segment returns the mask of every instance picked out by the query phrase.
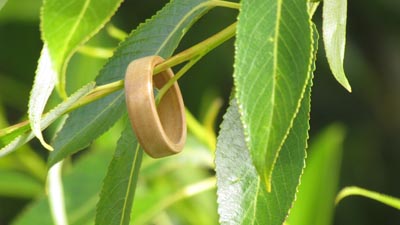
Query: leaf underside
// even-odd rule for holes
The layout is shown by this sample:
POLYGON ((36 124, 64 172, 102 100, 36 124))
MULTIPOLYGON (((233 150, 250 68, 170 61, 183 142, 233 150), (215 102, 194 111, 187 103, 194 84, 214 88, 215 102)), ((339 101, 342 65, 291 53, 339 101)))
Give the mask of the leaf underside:
POLYGON ((28 114, 33 133, 39 139, 43 146, 50 150, 53 150, 52 146, 48 145, 44 139, 42 133, 41 123, 40 122, 47 102, 56 84, 58 84, 58 89, 62 97, 66 99, 65 86, 65 72, 69 59, 76 50, 79 45, 86 41, 98 31, 109 19, 114 13, 123 0, 99 0, 95 1, 89 0, 47 0, 43 2, 41 14, 41 28, 44 45, 39 61, 33 86, 30 95, 28 114))
MULTIPOLYGON (((187 20, 181 22, 181 20, 187 12, 205 0, 183 0, 179 1, 173 1, 165 6, 162 10, 145 23, 141 25, 134 31, 129 36, 126 40, 121 43, 113 56, 103 68, 96 80, 97 84, 100 85, 123 79, 125 74, 126 67, 131 61, 141 57, 152 55, 159 55, 165 58, 171 55, 181 39, 184 33, 208 8, 201 9, 192 14, 187 20)), ((65 157, 82 149, 89 145, 94 140, 107 130, 126 112, 124 91, 117 92, 76 110, 71 113, 64 126, 55 138, 53 146, 55 150, 50 155, 48 163, 52 165, 65 157)))
POLYGON ((241 119, 244 126, 245 139, 255 166, 263 181, 263 185, 269 192, 271 188, 271 177, 276 161, 297 113, 309 79, 312 57, 312 44, 311 23, 306 0, 293 1, 281 0, 242 0, 241 9, 238 19, 237 37, 236 41, 235 70, 234 77, 238 107, 241 119))
POLYGON ((218 204, 218 210, 221 224, 266 225, 282 225, 295 198, 295 195, 304 166, 304 161, 306 154, 306 143, 308 138, 311 82, 310 80, 305 96, 302 101, 300 109, 295 120, 292 128, 283 146, 280 154, 277 160, 272 183, 273 188, 271 192, 267 192, 263 185, 264 184, 253 165, 249 150, 246 146, 243 126, 240 121, 240 117, 239 110, 236 99, 232 100, 227 112, 224 117, 224 121, 221 126, 221 130, 218 138, 216 156, 216 164, 218 204))
POLYGON ((337 81, 345 88, 351 93, 351 87, 346 77, 343 66, 344 56, 345 52, 346 32, 347 10, 347 0, 324 0, 323 5, 323 20, 322 24, 323 28, 323 38, 325 49, 327 59, 332 73, 337 81))

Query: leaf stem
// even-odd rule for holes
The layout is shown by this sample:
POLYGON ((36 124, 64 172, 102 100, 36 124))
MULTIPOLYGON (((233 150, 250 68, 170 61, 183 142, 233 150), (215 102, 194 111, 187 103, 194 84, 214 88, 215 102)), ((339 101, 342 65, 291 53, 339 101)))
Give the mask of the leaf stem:
POLYGON ((216 145, 216 137, 214 132, 210 132, 207 128, 198 122, 195 118, 190 112, 189 110, 185 109, 186 118, 187 122, 188 130, 194 134, 194 136, 207 145, 207 147, 213 151, 215 151, 216 145))
POLYGON ((113 55, 114 49, 110 48, 95 47, 93 46, 84 45, 80 47, 79 46, 78 52, 92 57, 104 59, 110 58, 113 55))
POLYGON ((120 29, 114 25, 112 24, 108 24, 106 27, 106 32, 112 37, 120 41, 124 40, 128 35, 126 32, 120 29))
POLYGON ((157 106, 165 94, 169 89, 169 88, 173 86, 175 82, 183 76, 197 61, 201 59, 201 55, 197 57, 192 59, 186 64, 182 68, 179 72, 175 74, 175 76, 170 79, 159 91, 156 97, 155 101, 157 106))
MULTIPOLYGON (((231 38, 235 35, 237 22, 235 22, 223 30, 203 41, 173 56, 162 63, 156 66, 153 74, 157 74, 167 69, 192 59, 206 54, 210 51, 223 43, 231 38)), ((105 85, 98 86, 91 92, 80 100, 72 107, 70 111, 90 103, 123 88, 123 80, 119 80, 105 85)))
POLYGON ((400 210, 400 199, 396 198, 383 194, 365 189, 359 187, 353 186, 349 186, 351 187, 346 187, 341 190, 338 194, 336 198, 335 203, 337 204, 343 199, 349 196, 356 195, 362 196, 382 203, 397 209, 400 210))

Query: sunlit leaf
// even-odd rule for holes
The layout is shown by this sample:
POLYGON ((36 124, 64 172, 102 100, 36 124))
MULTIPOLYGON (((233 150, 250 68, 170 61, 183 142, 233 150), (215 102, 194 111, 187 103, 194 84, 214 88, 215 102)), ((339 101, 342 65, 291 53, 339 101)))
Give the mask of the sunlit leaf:
POLYGON ((53 68, 56 72, 58 79, 58 88, 63 96, 65 89, 65 72, 68 61, 79 45, 86 41, 92 36, 99 31, 114 13, 123 0, 99 0, 95 1, 87 0, 45 0, 43 4, 41 18, 41 25, 44 42, 48 46, 50 57, 53 63, 53 68))
MULTIPOLYGON (((100 72, 96 82, 100 85, 123 79, 128 64, 133 60, 144 56, 153 55, 159 55, 166 58, 171 55, 174 49, 176 48, 184 33, 190 26, 194 22, 207 10, 207 8, 201 9, 188 17, 188 19, 182 22, 181 20, 193 7, 206 0, 186 0, 184 5, 179 1, 173 1, 167 5, 158 13, 145 23, 141 25, 126 38, 120 45, 113 56, 100 72)), ((51 165, 67 156, 80 150, 86 147, 95 139, 110 128, 122 115, 126 111, 125 104, 125 96, 124 91, 117 91, 117 92, 101 99, 86 106, 82 107, 71 113, 64 126, 56 138, 53 145, 55 149, 50 155, 49 160, 49 164, 51 165)))
MULTIPOLYGON (((47 113, 41 118, 41 126, 40 124, 41 129, 45 129, 57 119, 68 111, 70 107, 76 103, 79 99, 89 93, 95 87, 93 82, 86 85, 77 91, 63 102, 47 113)), ((19 147, 31 140, 34 136, 33 132, 29 130, 29 126, 25 125, 20 127, 21 128, 16 129, 4 136, 4 140, 2 137, 0 142, 7 141, 6 145, 0 149, 0 157, 4 156, 15 150, 19 147), (27 129, 29 132, 21 134, 23 132, 27 129)))
POLYGON ((117 148, 108 170, 106 177, 105 177, 97 208, 95 224, 98 225, 111 225, 115 224, 118 225, 129 224, 131 210, 137 183, 143 152, 134 134, 129 121, 127 121, 126 126, 118 143, 117 148))
POLYGON ((347 0, 323 0, 323 39, 325 47, 325 50, 329 65, 332 72, 337 81, 351 93, 351 87, 346 77, 343 66, 344 54, 345 54, 346 32, 347 10, 347 0))
POLYGON ((372 191, 362 188, 354 186, 349 186, 351 187, 346 187, 342 189, 339 193, 336 198, 336 203, 338 203, 344 199, 345 198, 351 196, 362 196, 376 201, 387 205, 397 209, 400 210, 400 198, 397 198, 380 193, 372 191))
POLYGON ((46 0, 43 4, 41 18, 41 26, 44 45, 39 61, 35 79, 30 96, 28 114, 33 133, 40 141, 46 149, 53 150, 52 146, 46 143, 43 137, 40 123, 43 112, 47 102, 56 84, 58 84, 58 89, 62 97, 66 98, 65 83, 65 79, 66 67, 70 58, 80 44, 86 41, 100 29, 117 9, 122 0, 103 0, 99 1, 83 0, 46 0))
POLYGON ((335 208, 334 201, 338 184, 341 160, 342 147, 344 136, 344 128, 338 125, 332 125, 320 133, 312 143, 308 151, 309 153, 306 162, 306 167, 302 176, 296 200, 288 218, 288 225, 306 225, 315 224, 328 225, 332 223, 332 216, 335 208))
POLYGON ((243 0, 238 20, 236 47, 234 80, 240 117, 244 125, 244 131, 247 143, 255 166, 263 181, 263 185, 269 192, 271 189, 271 176, 280 151, 283 145, 297 113, 309 79, 312 55, 312 44, 311 23, 308 11, 307 1, 243 0))
POLYGON ((246 225, 282 225, 295 198, 295 195, 304 166, 305 152, 309 126, 308 122, 309 118, 311 80, 304 96, 299 112, 296 117, 292 128, 283 146, 280 154, 277 160, 272 181, 272 191, 269 192, 265 189, 263 181, 258 174, 254 166, 248 149, 246 145, 243 126, 240 121, 239 108, 235 99, 231 101, 231 105, 224 117, 217 143, 216 162, 218 202, 219 206, 218 210, 221 224, 237 225, 241 224, 246 225))

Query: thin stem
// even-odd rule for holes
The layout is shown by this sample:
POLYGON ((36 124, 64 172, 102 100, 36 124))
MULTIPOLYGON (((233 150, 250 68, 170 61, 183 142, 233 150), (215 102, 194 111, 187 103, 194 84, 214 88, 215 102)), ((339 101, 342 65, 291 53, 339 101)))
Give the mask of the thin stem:
POLYGON ((199 55, 202 55, 207 53, 218 46, 231 38, 235 35, 237 22, 235 22, 223 30, 214 35, 207 39, 175 55, 163 62, 156 66, 154 70, 154 74, 157 74, 165 70, 181 63, 189 60, 199 55))
MULTIPOLYGON (((177 54, 166 60, 162 63, 158 64, 155 68, 153 74, 157 74, 167 69, 177 65, 183 62, 188 61, 200 55, 204 55, 213 49, 220 45, 234 36, 236 31, 236 22, 209 38, 177 54)), ((123 80, 119 80, 108 84, 96 87, 94 90, 80 100, 73 106, 72 106, 70 111, 90 103, 123 88, 123 80)))
POLYGON ((99 47, 97 47, 84 45, 78 49, 78 52, 92 57, 105 59, 109 58, 113 55, 114 49, 110 49, 99 47))
POLYGON ((238 3, 228 1, 216 0, 211 0, 213 6, 217 6, 229 8, 236 9, 240 9, 240 4, 238 3))
MULTIPOLYGON (((169 68, 177 65, 181 63, 192 59, 200 55, 204 55, 213 49, 217 47, 234 36, 236 31, 236 22, 235 22, 223 30, 203 41, 175 55, 161 63, 156 66, 154 70, 154 74, 157 74, 169 68)), ((67 111, 67 113, 72 111, 78 108, 88 104, 114 92, 123 88, 124 84, 124 80, 121 80, 104 85, 98 86, 92 91, 87 95, 83 97, 67 111)), ((27 120, 11 126, 0 130, 0 136, 3 136, 16 130, 25 127, 24 129, 29 130, 29 121, 27 120)))
POLYGON ((209 130, 205 128, 202 124, 200 124, 190 112, 189 110, 185 109, 186 118, 188 129, 191 132, 211 150, 214 151, 216 147, 216 137, 214 132, 209 132, 209 130))
POLYGON ((197 57, 192 59, 186 64, 182 68, 179 72, 175 74, 175 76, 170 79, 159 91, 156 97, 155 101, 157 106, 165 94, 169 89, 169 88, 173 86, 175 82, 183 76, 197 61, 201 59, 201 55, 197 57))
POLYGON ((114 38, 121 41, 125 39, 128 35, 126 32, 118 28, 114 25, 112 24, 110 24, 106 26, 106 30, 109 35, 114 38))
POLYGON ((215 122, 222 106, 223 106, 223 101, 221 98, 217 97, 217 98, 213 100, 211 104, 207 110, 203 121, 204 121, 203 123, 206 129, 210 131, 208 132, 214 132, 214 130, 215 122))

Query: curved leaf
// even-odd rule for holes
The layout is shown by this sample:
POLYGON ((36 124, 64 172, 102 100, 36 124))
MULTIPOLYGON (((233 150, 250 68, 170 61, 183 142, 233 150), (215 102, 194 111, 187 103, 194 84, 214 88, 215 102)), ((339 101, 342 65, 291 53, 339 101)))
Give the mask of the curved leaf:
POLYGON ((238 19, 237 37, 236 42, 235 69, 234 78, 236 90, 236 96, 246 139, 254 164, 268 191, 271 191, 271 177, 276 161, 297 113, 309 79, 312 57, 312 38, 311 23, 306 0, 291 1, 283 0, 242 0, 241 9, 238 19))
POLYGON ((50 56, 48 46, 45 44, 42 50, 38 65, 34 82, 30 95, 28 112, 28 116, 33 134, 37 137, 43 146, 49 150, 54 150, 44 139, 42 134, 41 121, 44 110, 48 99, 51 94, 56 83, 56 79, 57 73, 54 69, 54 65, 52 60, 50 56))
POLYGON ((351 187, 346 187, 341 190, 338 194, 336 198, 336 202, 337 204, 342 200, 347 197, 352 196, 356 196, 356 195, 365 197, 379 202, 400 210, 400 198, 397 198, 383 194, 365 189, 359 187, 353 186, 349 186, 351 187))
MULTIPOLYGON (((181 19, 194 7, 207 0, 182 0, 180 1, 173 1, 165 6, 162 10, 144 24, 140 25, 137 30, 132 32, 126 40, 122 42, 113 56, 100 72, 96 82, 100 85, 123 79, 127 65, 133 60, 144 56, 153 55, 159 55, 165 58, 171 55, 181 39, 192 23, 198 19, 208 8, 201 9, 193 14, 185 21, 181 22, 181 19)), ((48 163, 51 165, 69 155, 82 149, 87 146, 96 138, 106 131, 126 112, 124 91, 120 91, 103 98, 86 106, 82 107, 71 113, 64 126, 55 139, 53 146, 56 149, 50 155, 48 163)))
MULTIPOLYGON (((86 85, 77 91, 67 99, 63 102, 47 113, 41 118, 40 127, 41 129, 45 129, 57 119, 68 111, 71 106, 75 103, 82 97, 89 93, 94 87, 94 82, 93 82, 86 85)), ((31 140, 35 136, 31 130, 30 132, 21 134, 21 132, 29 131, 29 127, 26 125, 21 127, 6 135, 4 138, 8 143, 0 149, 0 157, 4 156, 10 153, 15 150, 19 147, 31 140)), ((3 136, 0 140, 3 143, 3 136)))
POLYGON ((323 37, 325 48, 326 54, 330 68, 334 76, 338 82, 350 92, 351 92, 351 87, 346 77, 343 66, 344 55, 345 51, 346 33, 347 9, 347 0, 323 0, 323 37))
POLYGON ((123 132, 118 142, 117 148, 108 170, 107 174, 105 178, 97 207, 95 223, 97 225, 118 225, 129 224, 131 210, 141 163, 142 159, 143 151, 138 142, 131 128, 131 124, 127 121, 125 130, 123 132))
POLYGON ((123 0, 45 0, 42 7, 41 22, 42 34, 45 44, 47 44, 51 58, 53 62, 56 73, 57 71, 59 90, 65 90, 65 72, 68 61, 79 45, 86 41, 92 36, 99 31, 114 13, 123 0))
POLYGON ((41 131, 40 122, 45 107, 55 85, 58 83, 58 89, 61 95, 66 99, 65 84, 65 76, 66 66, 70 58, 80 44, 86 41, 97 32, 104 25, 119 6, 122 0, 100 0, 95 1, 91 0, 45 0, 42 7, 41 22, 42 36, 44 44, 32 90, 30 96, 28 114, 33 133, 39 139, 43 146, 50 150, 54 149, 44 141, 41 131))
POLYGON ((273 188, 271 192, 267 192, 265 188, 263 187, 264 183, 258 174, 253 164, 249 151, 246 145, 243 126, 240 121, 239 107, 234 98, 230 106, 224 117, 217 143, 216 160, 218 205, 218 210, 221 224, 238 225, 238 224, 249 225, 282 225, 295 198, 295 195, 304 166, 305 152, 309 126, 308 121, 309 119, 311 80, 308 86, 306 96, 302 99, 301 107, 277 160, 272 183, 273 188))

